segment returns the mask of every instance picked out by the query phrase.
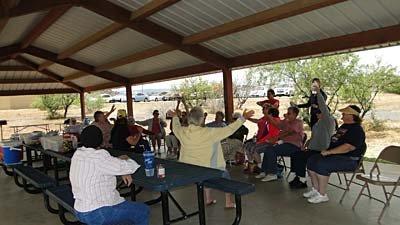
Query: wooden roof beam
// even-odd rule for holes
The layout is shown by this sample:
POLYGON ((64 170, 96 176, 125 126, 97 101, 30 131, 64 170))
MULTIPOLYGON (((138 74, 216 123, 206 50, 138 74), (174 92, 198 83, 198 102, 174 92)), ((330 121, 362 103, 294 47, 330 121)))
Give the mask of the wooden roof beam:
MULTIPOLYGON (((148 83, 156 81, 165 81, 180 78, 186 77, 194 74, 209 73, 213 71, 218 71, 219 68, 206 63, 200 64, 171 70, 150 74, 146 75, 132 78, 130 79, 132 83, 136 85, 139 84, 148 83)), ((87 92, 100 90, 112 88, 121 87, 122 85, 115 83, 112 82, 84 88, 87 92)))
MULTIPOLYGON (((58 59, 63 59, 67 58, 83 49, 84 49, 96 43, 125 28, 127 26, 117 23, 112 23, 106 27, 96 33, 92 34, 81 40, 80 40, 73 45, 58 54, 58 59)), ((171 5, 179 0, 157 0, 149 3, 140 8, 132 13, 131 21, 141 20, 157 12, 158 11, 171 5)), ((50 66, 54 63, 50 61, 44 61, 40 66, 41 70, 50 66)))
POLYGON ((76 93, 78 92, 72 89, 43 89, 41 90, 16 90, 0 91, 0 96, 11 96, 30 95, 34 95, 49 94, 53 94, 72 93, 76 93))
POLYGON ((138 21, 146 18, 170 6, 180 1, 181 0, 152 0, 152 1, 146 4, 137 10, 132 12, 130 18, 130 20, 133 20, 138 21))
POLYGON ((5 61, 9 60, 12 55, 20 52, 20 48, 19 45, 8 45, 10 46, 0 47, 0 61, 5 61))
POLYGON ((30 32, 23 40, 21 44, 21 48, 23 49, 27 47, 33 43, 37 38, 39 38, 42 33, 43 33, 54 23, 69 10, 72 6, 73 5, 67 5, 63 6, 59 6, 54 8, 50 10, 47 14, 30 32))
POLYGON ((125 84, 129 83, 129 79, 111 72, 106 71, 100 72, 96 72, 94 66, 85 63, 69 58, 63 59, 59 59, 57 58, 57 54, 49 51, 32 46, 29 47, 25 49, 24 48, 24 52, 35 56, 44 59, 51 61, 55 63, 75 69, 83 72, 109 80, 115 82, 120 83, 125 85, 125 84))
POLYGON ((82 6, 98 14, 115 21, 143 34, 161 42, 169 45, 194 57, 213 65, 223 68, 229 67, 229 60, 223 56, 218 54, 203 46, 199 45, 182 45, 183 38, 184 37, 176 33, 161 26, 146 19, 139 21, 130 21, 131 12, 110 2, 103 0, 90 0, 82 4, 82 6))
POLYGON ((316 55, 324 53, 334 52, 357 48, 382 44, 393 42, 400 42, 400 25, 393 26, 366 31, 342 36, 325 39, 276 49, 259 52, 236 57, 232 59, 232 67, 239 67, 263 63, 273 62, 290 59, 308 56, 316 55))
POLYGON ((291 17, 315 10, 342 2, 347 1, 347 0, 295 0, 288 3, 272 8, 263 11, 258 13, 235 20, 197 33, 184 38, 183 44, 195 44, 218 38, 227 35, 245 30, 276 21, 291 17))
POLYGON ((19 56, 15 58, 15 60, 37 71, 55 81, 63 84, 70 87, 76 91, 78 92, 82 92, 83 90, 83 88, 71 82, 63 82, 63 77, 56 74, 48 70, 44 70, 40 71, 38 69, 38 65, 31 61, 21 56, 19 56))
POLYGON ((26 66, 0 66, 0 71, 35 71, 35 70, 26 66))
POLYGON ((3 18, 5 19, 0 19, 0 35, 7 24, 9 20, 8 18, 3 18))
POLYGON ((0 84, 15 84, 28 83, 26 84, 35 83, 58 83, 52 79, 44 78, 37 78, 35 79, 27 78, 25 79, 0 79, 0 84))
POLYGON ((4 14, 0 14, 0 19, 16 17, 25 15, 41 11, 49 10, 55 7, 61 6, 72 5, 78 5, 87 0, 33 0, 19 0, 17 5, 7 10, 4 14))

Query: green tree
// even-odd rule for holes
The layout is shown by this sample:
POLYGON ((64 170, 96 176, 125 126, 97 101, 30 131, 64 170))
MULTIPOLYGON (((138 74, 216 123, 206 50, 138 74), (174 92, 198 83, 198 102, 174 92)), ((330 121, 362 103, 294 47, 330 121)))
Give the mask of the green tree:
POLYGON ((192 77, 194 78, 185 79, 182 84, 176 87, 172 87, 174 91, 180 93, 186 100, 186 102, 190 108, 194 107, 195 106, 203 106, 207 99, 212 98, 219 96, 223 93, 217 93, 222 91, 221 90, 223 89, 214 84, 216 83, 210 83, 200 77, 192 77), (214 91, 216 87, 217 92, 214 92, 214 91))
POLYGON ((38 97, 37 97, 32 104, 32 106, 41 110, 43 110, 47 111, 48 115, 48 118, 51 119, 59 118, 60 116, 59 112, 58 114, 58 110, 60 110, 61 106, 60 99, 59 95, 42 95, 38 97))
POLYGON ((105 102, 104 99, 102 99, 99 93, 93 93, 85 95, 86 112, 91 113, 96 112, 94 111, 101 110, 104 106, 105 102))
POLYGON ((76 102, 78 98, 78 94, 55 94, 51 95, 42 95, 35 99, 35 100, 32 105, 32 106, 41 110, 46 110, 48 113, 48 118, 52 119, 59 118, 62 116, 57 112, 62 109, 64 110, 63 117, 64 118, 68 117, 67 116, 68 110, 70 106, 76 102))
POLYGON ((383 92, 385 88, 389 87, 393 85, 398 85, 398 80, 396 75, 396 68, 390 65, 383 65, 380 59, 376 63, 369 65, 360 65, 357 71, 349 76, 349 81, 342 90, 341 96, 348 102, 354 102, 360 106, 362 111, 361 116, 362 118, 370 111, 374 108, 374 101, 378 93, 383 92))
POLYGON ((69 107, 75 103, 76 102, 78 102, 78 94, 62 94, 60 97, 60 102, 61 106, 64 110, 63 118, 66 118, 67 116, 68 111, 69 107))

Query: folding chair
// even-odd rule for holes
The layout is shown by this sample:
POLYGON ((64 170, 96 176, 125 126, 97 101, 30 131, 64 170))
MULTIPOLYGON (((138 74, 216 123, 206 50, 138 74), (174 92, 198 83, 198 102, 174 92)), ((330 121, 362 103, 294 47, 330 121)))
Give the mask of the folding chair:
MULTIPOLYGON (((360 185, 358 186, 363 186, 363 184, 358 183, 354 181, 354 177, 355 178, 357 174, 365 174, 365 171, 363 163, 363 157, 366 151, 367 147, 368 146, 364 145, 362 154, 358 162, 358 165, 354 171, 338 171, 336 172, 339 180, 340 185, 332 184, 334 183, 329 183, 330 185, 338 188, 344 190, 344 192, 341 197, 339 203, 342 203, 344 198, 350 189, 350 185, 353 184, 360 185), (344 174, 343 175, 345 182, 345 187, 341 186, 342 184, 340 174, 344 174), (350 180, 347 176, 347 173, 351 175, 350 180)), ((368 196, 370 196, 370 190, 368 184, 367 186, 368 196)))
POLYGON ((380 202, 384 204, 384 206, 380 214, 378 219, 378 223, 379 223, 386 209, 390 204, 390 202, 393 196, 400 198, 400 196, 395 194, 396 189, 400 184, 400 175, 390 175, 392 176, 387 175, 383 176, 380 169, 378 164, 383 160, 400 166, 400 146, 388 146, 381 152, 375 162, 373 167, 368 175, 364 175, 360 174, 356 176, 356 180, 357 179, 364 182, 364 184, 357 198, 352 207, 353 211, 361 196, 362 195, 367 196, 370 198, 380 202), (386 201, 364 194, 364 190, 367 186, 368 189, 368 184, 377 185, 382 187, 385 197, 386 201), (387 191, 386 186, 393 186, 393 189, 389 192, 387 191))

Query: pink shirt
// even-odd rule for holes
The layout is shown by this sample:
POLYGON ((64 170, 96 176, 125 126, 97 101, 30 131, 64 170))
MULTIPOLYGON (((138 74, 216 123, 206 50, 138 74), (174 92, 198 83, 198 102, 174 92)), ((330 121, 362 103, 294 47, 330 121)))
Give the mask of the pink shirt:
POLYGON ((282 139, 284 142, 285 143, 290 143, 297 146, 297 147, 302 148, 303 146, 303 139, 304 135, 303 122, 302 120, 297 119, 293 121, 283 120, 282 120, 280 124, 280 127, 283 132, 288 131, 292 131, 295 133, 290 135, 289 135, 282 138, 282 139))

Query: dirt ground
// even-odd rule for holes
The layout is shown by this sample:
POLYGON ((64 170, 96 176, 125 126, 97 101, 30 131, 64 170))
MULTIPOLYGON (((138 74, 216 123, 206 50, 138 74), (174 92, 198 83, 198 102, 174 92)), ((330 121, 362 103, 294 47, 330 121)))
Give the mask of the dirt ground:
MULTIPOLYGON (((384 121, 385 128, 381 131, 373 131, 367 130, 367 139, 368 149, 366 155, 368 157, 376 157, 385 146, 392 145, 400 145, 400 95, 388 94, 382 94, 376 97, 376 105, 375 114, 377 119, 384 121)), ((14 131, 10 126, 16 126, 38 124, 50 124, 50 129, 54 130, 58 130, 64 119, 54 120, 46 120, 47 112, 36 109, 20 109, 18 110, 0 110, 0 120, 7 120, 8 125, 3 126, 3 135, 7 140, 14 131)), ((167 110, 176 108, 176 102, 141 102, 133 104, 135 120, 143 120, 151 117, 153 109, 159 109, 163 116, 167 110)), ((261 98, 250 98, 242 108, 252 109, 256 111, 256 117, 262 117, 260 107, 255 104, 261 98)), ((281 115, 289 105, 290 97, 279 97, 281 115)), ((69 117, 80 118, 80 109, 77 107, 72 107, 68 114, 69 117)), ((256 132, 256 124, 247 121, 245 125, 250 129, 249 138, 256 132)), ((19 133, 31 132, 42 129, 35 127, 28 127, 19 133)), ((126 109, 126 103, 115 103, 117 109, 126 109)), ((102 110, 106 111, 110 109, 113 104, 106 104, 102 110)), ((212 121, 215 115, 210 113, 206 121, 212 121)), ((364 122, 365 125, 371 122, 370 116, 367 116, 364 122)), ((340 121, 340 114, 335 114, 336 118, 340 121)), ((116 117, 116 111, 111 116, 116 117)), ((309 128, 305 126, 309 133, 309 128)), ((210 109, 204 109, 210 112, 210 109)))

